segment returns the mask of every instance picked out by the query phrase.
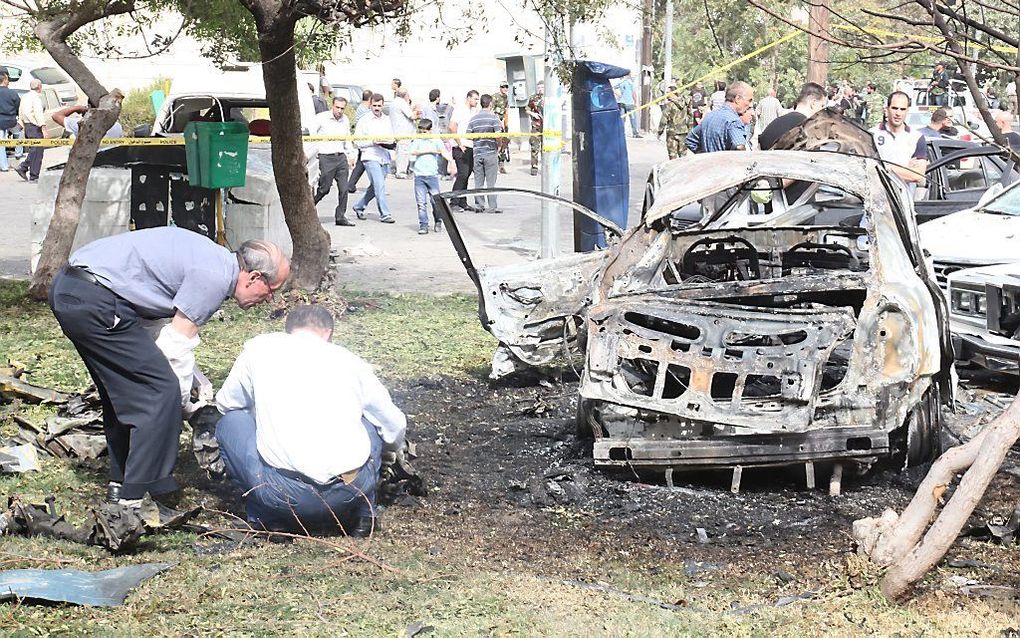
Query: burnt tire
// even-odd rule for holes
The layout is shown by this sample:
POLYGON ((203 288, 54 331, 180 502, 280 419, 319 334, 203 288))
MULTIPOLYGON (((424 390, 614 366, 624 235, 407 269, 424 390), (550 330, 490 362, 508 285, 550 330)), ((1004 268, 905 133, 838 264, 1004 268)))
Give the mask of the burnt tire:
POLYGON ((578 438, 587 440, 604 437, 606 434, 602 419, 598 401, 579 397, 577 405, 575 426, 578 438))
POLYGON ((921 399, 907 417, 904 425, 891 434, 890 438, 893 446, 893 459, 897 467, 904 468, 928 464, 942 453, 942 419, 939 386, 934 382, 923 395, 921 399))

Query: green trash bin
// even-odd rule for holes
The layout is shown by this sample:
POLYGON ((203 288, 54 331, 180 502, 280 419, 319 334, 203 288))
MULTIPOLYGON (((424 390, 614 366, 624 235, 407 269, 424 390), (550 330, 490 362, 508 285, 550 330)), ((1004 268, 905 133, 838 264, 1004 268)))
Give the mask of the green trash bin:
POLYGON ((189 122, 184 131, 186 156, 189 182, 192 186, 214 189, 242 186, 245 184, 249 132, 246 124, 239 122, 189 122))

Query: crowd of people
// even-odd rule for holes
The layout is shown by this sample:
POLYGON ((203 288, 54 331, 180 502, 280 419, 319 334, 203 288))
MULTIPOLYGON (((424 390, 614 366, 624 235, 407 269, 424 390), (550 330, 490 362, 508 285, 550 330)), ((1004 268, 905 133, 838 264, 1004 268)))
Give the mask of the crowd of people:
MULTIPOLYGON (((350 206, 358 220, 367 220, 367 208, 374 201, 381 223, 395 223, 387 198, 387 179, 412 180, 417 212, 419 234, 442 231, 442 222, 432 205, 432 196, 440 192, 440 179, 451 179, 453 191, 466 190, 473 175, 473 188, 495 189, 499 173, 506 173, 510 159, 508 138, 495 135, 509 130, 509 84, 503 81, 495 92, 481 94, 476 90, 468 91, 462 102, 449 110, 441 101, 441 90, 432 88, 426 100, 414 101, 400 79, 395 77, 391 83, 392 96, 386 115, 387 98, 382 94, 366 90, 355 110, 351 124, 346 97, 328 95, 326 84, 322 88, 324 95, 316 95, 316 125, 312 135, 347 136, 374 138, 370 140, 319 142, 320 175, 314 202, 321 202, 336 184, 338 196, 334 217, 336 226, 354 226, 355 222, 347 217, 348 196, 357 192, 362 175, 368 175, 368 184, 360 198, 350 206), (423 136, 435 133, 447 133, 464 136, 444 139, 423 136)), ((537 175, 541 149, 542 114, 544 95, 544 85, 540 82, 524 109, 531 123, 530 173, 537 175)), ((487 194, 470 201, 463 197, 451 199, 452 211, 501 214, 496 194, 487 194)))
MULTIPOLYGON (((883 95, 875 83, 868 83, 862 96, 851 83, 826 87, 812 82, 804 83, 790 110, 783 107, 773 88, 755 105, 754 90, 747 82, 716 83, 714 93, 709 94, 701 82, 684 95, 679 95, 674 84, 668 87, 658 130, 659 137, 664 137, 669 158, 673 159, 686 152, 700 153, 773 148, 783 135, 822 109, 828 108, 857 123, 871 132, 881 157, 892 165, 894 171, 909 184, 923 183, 928 158, 925 138, 959 135, 948 98, 952 93, 949 87, 950 77, 945 64, 937 63, 927 87, 929 122, 916 130, 907 124, 907 114, 913 104, 916 85, 898 82, 887 95, 883 95)), ((1015 99, 1009 105, 1012 110, 993 110, 996 125, 1014 151, 1020 152, 1020 134, 1012 130, 1016 107, 1015 99)))

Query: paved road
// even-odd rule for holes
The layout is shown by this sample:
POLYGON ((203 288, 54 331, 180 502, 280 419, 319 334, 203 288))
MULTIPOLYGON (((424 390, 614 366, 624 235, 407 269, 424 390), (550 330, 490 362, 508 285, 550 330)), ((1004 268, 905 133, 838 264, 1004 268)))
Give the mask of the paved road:
MULTIPOLYGON (((356 227, 337 227, 333 225, 334 194, 329 195, 318 207, 320 219, 331 235, 333 247, 342 254, 338 272, 342 283, 349 288, 368 291, 448 293, 474 291, 446 233, 419 236, 412 180, 387 179, 391 210, 398 223, 390 225, 380 224, 373 204, 368 208, 368 220, 358 221, 356 227)), ((473 258, 479 265, 503 263, 532 259, 537 256, 540 236, 540 215, 537 201, 516 197, 502 197, 500 207, 505 211, 502 215, 465 213, 458 217, 460 227, 473 258)), ((28 277, 31 211, 37 187, 24 182, 12 171, 0 174, 0 192, 4 193, 0 210, 4 231, 0 236, 0 277, 28 277)), ((646 178, 652 166, 666 158, 662 143, 651 139, 627 139, 631 168, 631 224, 638 212, 646 178)), ((527 151, 516 151, 508 174, 499 176, 497 186, 527 189, 540 189, 540 178, 529 176, 527 151)), ((562 251, 569 251, 572 245, 571 214, 565 211, 560 214, 562 251)), ((44 156, 44 167, 66 161, 67 149, 49 149, 44 156)), ((564 159, 562 196, 570 200, 572 187, 566 155, 564 159)), ((444 191, 450 189, 453 182, 445 181, 440 184, 444 191)), ((351 198, 351 205, 362 195, 360 191, 351 198)), ((361 187, 367 186, 367 178, 363 178, 361 187)))

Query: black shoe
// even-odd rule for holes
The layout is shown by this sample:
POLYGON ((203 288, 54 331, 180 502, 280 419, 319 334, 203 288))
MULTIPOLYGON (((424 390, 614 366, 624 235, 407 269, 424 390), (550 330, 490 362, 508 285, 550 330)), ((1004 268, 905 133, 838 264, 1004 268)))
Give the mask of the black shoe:
POLYGON ((336 226, 356 226, 353 222, 349 220, 345 217, 341 217, 341 218, 336 220, 335 223, 336 226))
POLYGON ((367 538, 374 534, 377 534, 380 530, 377 520, 370 516, 365 516, 357 519, 352 527, 349 531, 348 536, 356 538, 367 538))
POLYGON ((362 211, 355 210, 355 212, 357 219, 361 220, 365 220, 367 218, 365 213, 366 212, 362 211))
POLYGON ((108 484, 106 498, 106 502, 112 504, 117 504, 120 499, 120 493, 122 484, 111 480, 108 484))
POLYGON ((538 174, 538 169, 536 168, 531 168, 530 174, 533 176, 539 175, 538 174))
POLYGON ((17 174, 25 181, 29 181, 28 170, 23 167, 19 166, 14 169, 17 174))

